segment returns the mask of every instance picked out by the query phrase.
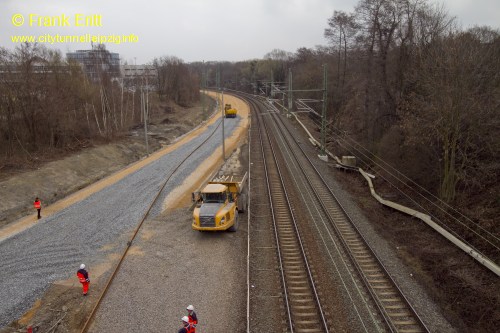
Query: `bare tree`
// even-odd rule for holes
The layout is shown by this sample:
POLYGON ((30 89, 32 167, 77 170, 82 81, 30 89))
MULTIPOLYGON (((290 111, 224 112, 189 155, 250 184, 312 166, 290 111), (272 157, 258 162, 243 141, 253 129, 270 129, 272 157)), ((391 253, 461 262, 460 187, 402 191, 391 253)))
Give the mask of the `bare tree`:
POLYGON ((500 47, 500 35, 496 31, 476 29, 465 33, 457 32, 434 42, 419 53, 418 66, 414 72, 417 94, 412 94, 410 107, 405 115, 404 123, 409 134, 409 138, 434 147, 439 156, 441 175, 439 193, 444 200, 451 201, 456 197, 457 187, 461 182, 464 186, 481 183, 473 180, 480 174, 486 172, 477 170, 478 162, 484 157, 498 155, 498 145, 494 143, 493 134, 498 135, 498 116, 500 93, 498 89, 500 85, 500 62, 498 58, 500 47), (486 41, 481 36, 487 36, 486 41))
POLYGON ((340 105, 344 98, 344 90, 347 68, 347 59, 348 45, 352 42, 357 31, 357 27, 354 15, 341 11, 334 11, 333 15, 328 21, 329 28, 325 28, 324 36, 329 40, 332 45, 336 45, 337 49, 337 72, 338 76, 337 81, 337 85, 339 92, 340 105), (342 71, 341 68, 341 63, 342 65, 342 71))
POLYGON ((162 57, 153 61, 153 64, 158 72, 158 89, 163 89, 158 93, 165 98, 172 100, 178 104, 183 105, 187 105, 199 99, 198 76, 195 71, 191 71, 185 63, 180 59, 176 57, 171 56, 169 57, 162 57))

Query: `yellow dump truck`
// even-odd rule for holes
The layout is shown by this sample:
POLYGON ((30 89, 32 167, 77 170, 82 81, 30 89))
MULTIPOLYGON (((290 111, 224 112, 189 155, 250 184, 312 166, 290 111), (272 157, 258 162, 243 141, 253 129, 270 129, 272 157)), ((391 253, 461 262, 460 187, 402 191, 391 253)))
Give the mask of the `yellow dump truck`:
POLYGON ((200 231, 219 231, 226 230, 235 232, 238 227, 238 213, 243 213, 246 211, 247 201, 246 195, 242 193, 247 177, 247 173, 243 176, 230 175, 224 176, 219 176, 213 179, 199 192, 192 192, 192 198, 196 205, 194 209, 193 216, 192 229, 200 231))
POLYGON ((233 108, 232 108, 231 104, 225 104, 225 117, 228 118, 236 118, 237 112, 237 110, 233 108))

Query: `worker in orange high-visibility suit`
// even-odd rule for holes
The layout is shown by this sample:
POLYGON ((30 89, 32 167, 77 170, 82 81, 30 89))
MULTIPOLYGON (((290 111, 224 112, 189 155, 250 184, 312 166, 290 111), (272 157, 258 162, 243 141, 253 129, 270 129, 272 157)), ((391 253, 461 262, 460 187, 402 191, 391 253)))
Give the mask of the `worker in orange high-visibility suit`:
POLYGON ((38 219, 42 218, 41 217, 41 202, 38 197, 36 197, 34 203, 34 207, 37 211, 38 213, 38 219))
POLYGON ((194 306, 192 305, 188 305, 187 307, 189 323, 194 327, 196 328, 196 327, 198 323, 197 316, 195 312, 194 311, 194 306))
POLYGON ((178 330, 178 333, 195 333, 195 328, 191 323, 190 325, 189 320, 187 316, 183 316, 181 319, 181 320, 183 323, 183 327, 178 330))
POLYGON ((88 273, 85 269, 85 265, 81 263, 80 268, 77 272, 77 276, 79 279, 80 283, 82 283, 83 291, 83 296, 86 296, 88 292, 90 281, 88 274, 88 273))

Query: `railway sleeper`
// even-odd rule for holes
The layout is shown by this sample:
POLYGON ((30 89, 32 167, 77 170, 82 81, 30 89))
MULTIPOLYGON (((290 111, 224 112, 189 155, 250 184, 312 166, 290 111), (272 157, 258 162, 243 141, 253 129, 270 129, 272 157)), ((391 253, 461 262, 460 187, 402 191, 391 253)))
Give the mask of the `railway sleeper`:
POLYGON ((369 253, 366 249, 366 247, 361 244, 352 244, 350 247, 351 251, 356 252, 365 253, 369 253))
POLYGON ((282 250, 282 257, 286 260, 301 260, 302 262, 302 254, 295 250, 282 250))
POLYGON ((282 235, 280 231, 279 235, 280 239, 279 243, 281 247, 285 247, 298 249, 296 239, 290 235, 282 235))
POLYGON ((301 298, 294 298, 289 300, 291 304, 299 303, 303 304, 306 303, 315 302, 315 301, 311 294, 307 293, 301 293, 303 294, 297 293, 293 295, 301 298))
POLYGON ((340 232, 341 230, 342 234, 354 234, 351 226, 347 224, 347 222, 340 220, 337 218, 333 217, 335 224, 339 230, 340 232))
MULTIPOLYGON (((315 310, 317 309, 316 305, 293 305, 292 306, 293 309, 302 310, 315 310)), ((312 303, 314 304, 312 298, 310 302, 307 303, 312 303)))
POLYGON ((303 273, 305 272, 305 264, 304 266, 303 262, 298 262, 298 260, 296 264, 290 264, 284 263, 284 264, 286 271, 287 272, 294 273, 296 274, 300 272, 303 273))
POLYGON ((280 240, 279 244, 282 246, 293 246, 296 248, 297 248, 296 243, 296 238, 292 237, 292 235, 283 235, 280 231, 280 240))
POLYGON ((401 299, 397 297, 393 297, 395 298, 379 298, 381 302, 388 303, 397 303, 401 304, 401 299))
POLYGON ((278 211, 285 215, 288 214, 288 207, 286 203, 282 201, 279 201, 273 200, 273 206, 276 212, 278 212, 278 211))
POLYGON ((300 275, 304 278, 302 279, 307 279, 307 275, 305 273, 305 269, 303 265, 297 266, 299 265, 289 267, 285 265, 285 274, 284 274, 286 277, 291 276, 295 276, 300 275))
POLYGON ((369 265, 367 265, 362 269, 365 274, 372 273, 380 273, 381 271, 379 267, 379 266, 374 263, 375 264, 369 265))
MULTIPOLYGON (((304 330, 309 329, 318 330, 318 327, 321 327, 321 325, 318 319, 316 322, 312 321, 301 320, 299 321, 295 320, 294 323, 294 328, 295 332, 304 332, 304 330)), ((322 332, 321 328, 318 332, 322 332)))
POLYGON ((291 262, 296 263, 300 263, 302 264, 301 267, 306 267, 301 259, 303 259, 299 256, 285 255, 286 256, 282 256, 282 257, 284 264, 291 262))
POLYGON ((297 248, 289 246, 284 248, 282 246, 281 248, 281 252, 283 257, 285 256, 288 258, 298 258, 298 257, 302 258, 301 254, 299 253, 297 248))
POLYGON ((406 312, 406 307, 401 303, 398 305, 384 305, 384 308, 388 310, 405 310, 406 312))
POLYGON ((412 328, 408 328, 404 327, 406 328, 400 328, 398 331, 398 332, 403 333, 417 333, 424 332, 420 327, 412 328))
POLYGON ((307 324, 305 325, 301 325, 305 327, 294 327, 294 332, 300 333, 315 332, 323 332, 323 330, 313 326, 320 325, 318 324, 314 325, 310 324, 307 324), (312 325, 313 327, 310 326, 312 325))
POLYGON ((300 333, 308 333, 323 332, 323 330, 322 329, 314 328, 296 328, 295 332, 300 333))
POLYGON ((415 321, 411 320, 395 320, 392 322, 394 325, 401 326, 413 326, 417 327, 419 326, 415 321))
POLYGON ((280 230, 279 234, 280 238, 280 242, 281 244, 285 243, 294 243, 296 242, 296 238, 292 230, 280 230))
MULTIPOLYGON (((392 318, 410 318, 413 316, 407 311, 403 311, 405 312, 387 312, 388 316, 392 318)), ((412 320, 412 323, 415 324, 415 321, 412 320)))
POLYGON ((302 287, 302 286, 306 287, 307 286, 308 288, 309 284, 307 282, 298 280, 292 280, 288 279, 287 284, 289 287, 290 288, 302 287))
POLYGON ((307 275, 302 273, 298 273, 294 274, 286 273, 287 279, 294 280, 303 281, 307 279, 307 275))
POLYGON ((370 285, 384 285, 389 286, 391 285, 388 280, 384 279, 372 279, 368 278, 367 280, 370 285))
POLYGON ((299 260, 285 260, 287 259, 283 260, 283 266, 284 266, 286 270, 304 270, 305 268, 303 261, 299 260))
POLYGON ((385 278, 385 275, 381 274, 380 271, 372 272, 371 270, 371 272, 364 275, 368 278, 374 278, 372 279, 381 278, 385 278))
POLYGON ((308 284, 305 286, 289 286, 290 296, 295 297, 298 295, 301 295, 305 292, 303 291, 307 291, 308 294, 311 294, 311 290, 308 284))
POLYGON ((392 290, 392 286, 390 285, 385 284, 383 285, 371 285, 371 288, 378 291, 379 290, 392 290))
POLYGON ((365 251, 361 252, 363 253, 353 253, 355 258, 359 260, 363 259, 364 260, 368 259, 372 260, 372 256, 370 255, 365 251))
POLYGON ((297 288, 309 288, 309 284, 305 282, 301 281, 288 281, 287 284, 290 289, 294 288, 293 289, 295 290, 297 288))
POLYGON ((296 251, 294 252, 299 252, 299 248, 295 240, 290 239, 284 242, 282 240, 280 243, 280 247, 284 250, 290 251, 291 250, 296 251))
POLYGON ((305 312, 295 311, 294 310, 293 315, 295 317, 303 318, 299 320, 294 320, 295 325, 296 324, 312 324, 319 323, 318 316, 318 312, 316 311, 309 311, 305 312), (304 318, 312 318, 308 320, 304 318))
MULTIPOLYGON (((295 232, 291 227, 286 229, 281 230, 281 233, 282 231, 284 237, 287 238, 291 238, 295 239, 295 232)), ((280 235, 281 237, 281 234, 280 235)))
POLYGON ((376 265, 376 263, 373 258, 362 258, 358 260, 359 263, 363 265, 376 265))

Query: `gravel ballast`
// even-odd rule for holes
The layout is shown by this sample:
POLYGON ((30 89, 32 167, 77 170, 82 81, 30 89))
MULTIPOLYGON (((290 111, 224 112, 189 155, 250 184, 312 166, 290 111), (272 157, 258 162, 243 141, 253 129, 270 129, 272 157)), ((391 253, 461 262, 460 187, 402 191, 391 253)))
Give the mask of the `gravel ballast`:
MULTIPOLYGON (((52 282, 67 279, 75 275, 80 263, 84 262, 91 268, 100 263, 111 254, 122 251, 124 247, 123 236, 135 228, 164 180, 181 160, 212 133, 217 123, 209 126, 205 132, 178 148, 114 184, 55 214, 41 220, 34 226, 0 243, 0 300, 0 328, 18 318, 31 307, 36 299, 42 296, 52 282)), ((221 128, 219 127, 211 139, 179 168, 163 191, 157 203, 150 214, 152 218, 158 215, 161 210, 161 203, 171 190, 181 184, 196 168, 205 159, 216 151, 221 141, 221 128)), ((225 122, 225 136, 229 137, 240 122, 240 117, 225 122)))

